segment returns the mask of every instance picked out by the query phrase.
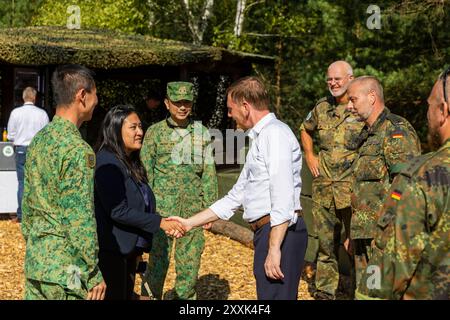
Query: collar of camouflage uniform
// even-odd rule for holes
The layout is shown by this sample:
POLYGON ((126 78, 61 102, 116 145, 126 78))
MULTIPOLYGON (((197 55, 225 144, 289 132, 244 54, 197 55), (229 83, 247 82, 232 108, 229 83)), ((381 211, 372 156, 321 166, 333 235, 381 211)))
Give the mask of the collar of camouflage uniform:
POLYGON ((189 118, 186 126, 182 126, 178 125, 170 116, 166 119, 167 124, 171 127, 178 128, 188 129, 188 127, 192 124, 192 120, 193 119, 189 118))
POLYGON ((386 107, 384 107, 383 111, 382 111, 377 119, 373 125, 374 126, 372 126, 368 128, 369 134, 377 131, 377 130, 384 122, 386 120, 387 116, 390 112, 390 110, 386 107))

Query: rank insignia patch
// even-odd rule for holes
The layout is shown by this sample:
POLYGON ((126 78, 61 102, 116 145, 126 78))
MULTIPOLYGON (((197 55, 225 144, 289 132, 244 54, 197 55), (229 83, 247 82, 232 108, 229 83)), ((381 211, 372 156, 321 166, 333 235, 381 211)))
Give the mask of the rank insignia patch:
POLYGON ((87 164, 89 168, 94 168, 96 163, 95 155, 93 154, 88 154, 86 155, 87 159, 87 164))

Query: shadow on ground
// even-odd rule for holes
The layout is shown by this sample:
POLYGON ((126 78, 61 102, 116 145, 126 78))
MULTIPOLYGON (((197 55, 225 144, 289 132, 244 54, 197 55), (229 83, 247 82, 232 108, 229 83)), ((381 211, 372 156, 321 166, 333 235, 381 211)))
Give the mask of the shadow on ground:
MULTIPOLYGON (((218 274, 209 274, 199 277, 196 287, 197 296, 197 300, 227 300, 229 295, 231 291, 229 283, 227 279, 221 279, 218 274)), ((163 300, 172 300, 177 299, 176 294, 173 287, 164 294, 163 300)))
POLYGON ((229 295, 231 291, 229 283, 227 279, 221 279, 218 274, 209 274, 202 276, 198 279, 197 286, 197 294, 199 300, 227 300, 229 295))

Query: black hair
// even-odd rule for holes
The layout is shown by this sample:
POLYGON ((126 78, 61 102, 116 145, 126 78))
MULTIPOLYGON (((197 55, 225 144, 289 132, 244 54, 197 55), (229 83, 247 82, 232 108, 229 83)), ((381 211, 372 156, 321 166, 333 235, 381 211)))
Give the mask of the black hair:
POLYGON ((149 183, 146 175, 146 171, 140 159, 139 150, 133 151, 129 156, 126 154, 122 134, 122 127, 125 119, 132 113, 137 113, 134 107, 129 105, 117 105, 108 111, 102 123, 99 136, 96 144, 94 148, 96 152, 105 149, 116 155, 120 162, 122 162, 126 168, 128 173, 138 182, 145 183, 149 183))
POLYGON ((160 100, 162 99, 162 95, 159 93, 154 91, 150 91, 145 95, 144 99, 147 100, 153 99, 156 100, 160 100))
POLYGON ((85 89, 89 94, 95 87, 94 77, 95 73, 91 70, 83 66, 74 64, 70 64, 57 67, 52 76, 52 83, 55 101, 57 106, 67 106, 74 102, 76 94, 80 89, 85 89))

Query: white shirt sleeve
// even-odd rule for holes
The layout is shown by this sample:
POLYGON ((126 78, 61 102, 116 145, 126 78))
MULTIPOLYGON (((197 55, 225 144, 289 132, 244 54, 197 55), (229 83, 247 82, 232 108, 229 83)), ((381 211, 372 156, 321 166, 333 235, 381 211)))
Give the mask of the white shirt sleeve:
POLYGON ((44 110, 44 114, 42 118, 42 128, 43 128, 49 123, 49 119, 47 114, 44 110))
POLYGON ((282 129, 274 127, 266 131, 264 137, 264 145, 263 152, 265 161, 269 176, 269 186, 271 205, 271 210, 270 214, 271 220, 271 226, 275 226, 283 223, 289 220, 289 226, 296 222, 295 209, 295 201, 294 182, 292 156, 292 147, 290 138, 282 129))
POLYGON ((17 122, 15 118, 15 112, 13 111, 10 116, 7 127, 7 139, 10 141, 14 141, 15 136, 17 131, 17 122))
POLYGON ((229 220, 234 214, 237 209, 242 205, 244 196, 244 190, 247 183, 247 170, 245 165, 237 181, 233 187, 226 196, 212 204, 209 208, 222 220, 229 220))

